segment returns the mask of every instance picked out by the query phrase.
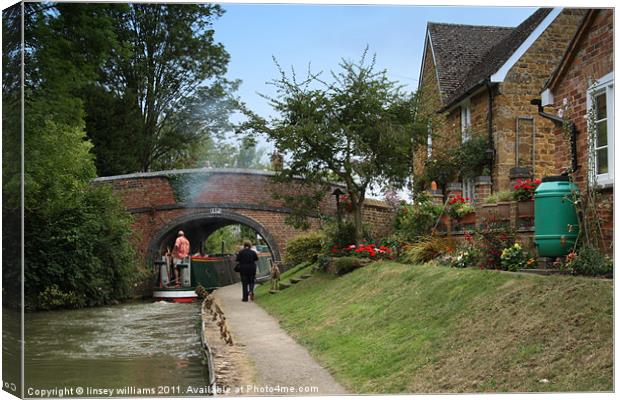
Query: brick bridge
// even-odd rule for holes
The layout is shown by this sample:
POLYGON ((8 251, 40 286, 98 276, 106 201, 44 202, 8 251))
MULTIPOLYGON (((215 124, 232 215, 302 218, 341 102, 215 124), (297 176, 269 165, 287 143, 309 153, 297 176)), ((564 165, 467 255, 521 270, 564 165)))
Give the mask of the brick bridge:
MULTIPOLYGON (((285 218, 292 212, 273 196, 274 190, 280 193, 291 194, 306 190, 301 180, 287 185, 273 181, 274 172, 237 169, 214 169, 208 168, 141 173, 97 178, 94 182, 111 184, 113 192, 120 198, 126 210, 132 214, 134 219, 133 227, 137 242, 137 250, 147 265, 168 246, 172 246, 179 228, 184 230, 192 245, 192 253, 197 252, 200 245, 211 234, 222 227, 233 224, 244 224, 256 231, 267 243, 275 260, 283 260, 288 239, 303 232, 285 224, 285 218)), ((368 199, 363 213, 365 222, 369 223, 375 235, 387 234, 391 225, 392 213, 385 203, 368 199)), ((336 202, 329 189, 325 194, 316 215, 310 218, 311 227, 319 227, 319 214, 336 216, 336 202)))

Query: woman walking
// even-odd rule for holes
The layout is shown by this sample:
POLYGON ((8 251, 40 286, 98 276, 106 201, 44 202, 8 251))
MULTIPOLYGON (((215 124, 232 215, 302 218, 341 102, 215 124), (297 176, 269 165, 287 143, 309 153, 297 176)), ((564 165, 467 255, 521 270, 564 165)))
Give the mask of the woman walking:
POLYGON ((248 298, 253 301, 254 299, 254 292, 253 294, 257 266, 256 265, 256 261, 258 261, 258 256, 256 252, 251 249, 252 245, 250 241, 246 240, 243 245, 243 249, 237 254, 236 260, 239 265, 239 272, 241 276, 242 290, 242 301, 247 302, 248 298))

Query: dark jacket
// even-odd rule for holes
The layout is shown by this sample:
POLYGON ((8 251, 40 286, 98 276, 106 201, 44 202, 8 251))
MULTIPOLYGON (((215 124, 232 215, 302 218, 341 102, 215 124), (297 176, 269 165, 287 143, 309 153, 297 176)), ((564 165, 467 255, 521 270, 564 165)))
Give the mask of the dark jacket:
POLYGON ((240 268, 240 274, 245 275, 252 276, 256 274, 256 261, 258 261, 258 256, 256 252, 249 248, 245 248, 237 254, 236 260, 239 264, 240 268))

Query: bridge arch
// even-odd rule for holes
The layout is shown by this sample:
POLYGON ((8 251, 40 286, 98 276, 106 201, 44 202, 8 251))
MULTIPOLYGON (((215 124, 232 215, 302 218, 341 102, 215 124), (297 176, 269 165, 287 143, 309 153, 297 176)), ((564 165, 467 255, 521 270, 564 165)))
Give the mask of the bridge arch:
MULTIPOLYGON (((303 232, 285 223, 292 212, 281 199, 274 197, 274 193, 290 196, 317 190, 300 178, 284 183, 275 179, 275 172, 240 169, 200 168, 139 173, 96 178, 93 183, 99 185, 108 185, 124 206, 125 210, 132 215, 136 250, 146 265, 151 264, 163 244, 173 240, 179 228, 195 228, 199 234, 189 242, 197 245, 210 229, 216 230, 227 225, 240 224, 247 226, 259 233, 266 242, 276 261, 286 258, 286 244, 289 239, 303 232)), ((385 203, 367 200, 363 212, 363 220, 373 227, 375 237, 383 237, 391 229, 393 213, 385 203)), ((336 217, 336 202, 332 192, 338 186, 334 185, 330 188, 320 188, 325 192, 317 209, 311 212, 309 220, 311 228, 319 228, 323 216, 336 217)))
POLYGON ((147 260, 152 260, 162 253, 164 243, 174 241, 179 230, 189 231, 187 235, 191 238, 191 233, 195 225, 203 225, 205 238, 217 230, 225 226, 237 223, 250 227, 262 237, 271 251, 274 261, 281 261, 281 252, 277 242, 269 230, 256 220, 235 212, 227 210, 218 210, 218 213, 206 212, 199 212, 181 216, 175 219, 170 221, 163 226, 151 237, 147 251, 147 260))

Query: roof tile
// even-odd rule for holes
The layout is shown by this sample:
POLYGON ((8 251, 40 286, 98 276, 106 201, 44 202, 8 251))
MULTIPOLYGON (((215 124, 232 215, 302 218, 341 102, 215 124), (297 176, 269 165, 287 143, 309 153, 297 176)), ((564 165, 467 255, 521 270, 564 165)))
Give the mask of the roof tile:
POLYGON ((429 23, 429 27, 439 81, 441 95, 444 108, 451 106, 493 74, 501 67, 544 19, 551 12, 551 8, 541 8, 536 11, 516 28, 510 28, 491 26, 478 26, 429 23))

